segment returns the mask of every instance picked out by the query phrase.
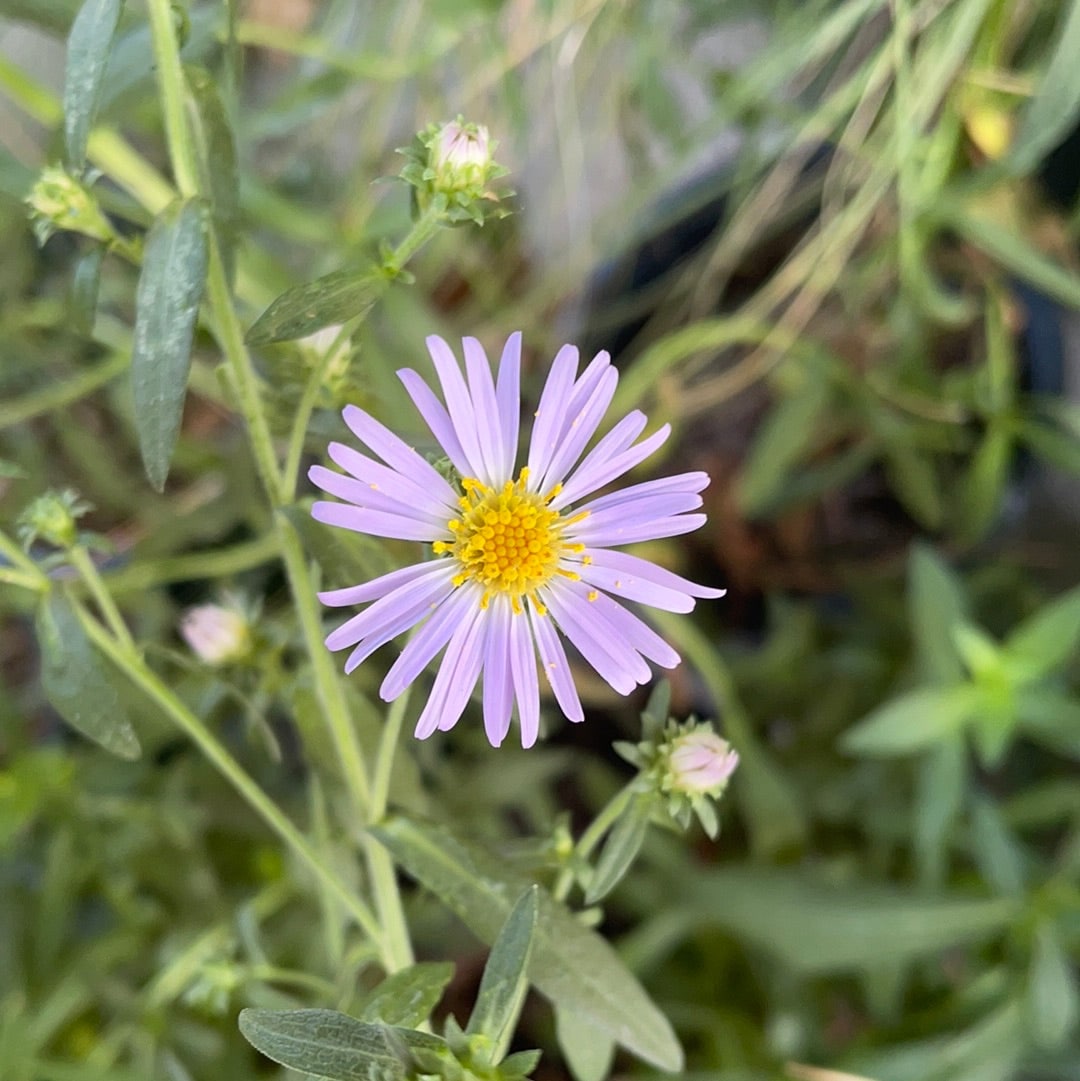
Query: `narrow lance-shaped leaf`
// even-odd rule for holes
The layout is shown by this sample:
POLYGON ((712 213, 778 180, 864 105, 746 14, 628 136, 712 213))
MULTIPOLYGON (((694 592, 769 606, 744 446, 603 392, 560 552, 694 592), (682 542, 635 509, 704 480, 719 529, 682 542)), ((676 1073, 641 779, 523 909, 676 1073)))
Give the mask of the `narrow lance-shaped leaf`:
POLYGON ((85 0, 72 24, 68 39, 63 104, 66 164, 73 172, 80 172, 85 164, 88 138, 100 103, 103 80, 123 6, 123 0, 85 0))
POLYGON ((277 1063, 302 1072, 334 1081, 397 1081, 406 1077, 406 1067, 394 1044, 438 1050, 446 1046, 440 1038, 407 1029, 368 1023, 335 1011, 323 1009, 277 1010, 248 1008, 241 1011, 238 1023, 242 1034, 256 1049, 277 1063))
POLYGON ((449 962, 429 962, 415 964, 388 976, 365 998, 360 1016, 360 1020, 414 1028, 427 1021, 454 973, 454 965, 449 962))
POLYGON ((155 222, 147 237, 143 264, 137 287, 132 369, 136 429, 146 473, 155 490, 163 490, 181 422, 191 361, 192 340, 205 283, 208 259, 205 206, 197 198, 172 203, 155 222))
POLYGON ((186 95, 185 100, 190 127, 194 137, 200 176, 200 190, 208 195, 211 205, 211 218, 230 281, 233 273, 234 251, 239 228, 239 186, 236 143, 226 110, 213 77, 202 68, 187 65, 184 70, 186 95))
POLYGON ((608 836, 588 884, 585 900, 586 904, 593 904, 605 897, 625 875, 638 855, 646 836, 651 812, 651 801, 645 796, 633 797, 608 836))
POLYGON ((1007 162, 1016 175, 1030 172, 1042 157, 1064 138, 1080 111, 1080 65, 1076 64, 1080 51, 1080 0, 1074 0, 1060 16, 1061 31, 1049 40, 1056 44, 1043 80, 1025 114, 1007 162))
POLYGON ((1061 1047, 1075 1030, 1080 1019, 1080 990, 1073 962, 1052 925, 1044 924, 1036 934, 1029 972, 1026 1003, 1028 1028, 1036 1044, 1041 1048, 1054 1049, 1061 1047))
POLYGON ((556 1007, 555 1013, 557 1042, 575 1081, 604 1081, 609 1075, 616 1045, 611 1040, 596 1032, 592 1025, 571 1009, 556 1007))
POLYGON ((387 281, 378 271, 339 271, 288 290, 276 299, 251 327, 246 336, 249 345, 259 345, 302 338, 324 327, 345 322, 365 314, 374 304, 387 281))
POLYGON ((981 700, 978 689, 966 683, 952 686, 919 688, 883 704, 846 733, 842 740, 843 749, 854 754, 880 756, 902 755, 947 740, 977 713, 981 700))
POLYGON ((74 270, 71 294, 71 314, 74 327, 79 332, 88 335, 92 332, 95 320, 101 269, 106 251, 104 246, 96 244, 80 258, 74 270))
POLYGON ((123 758, 136 759, 141 753, 140 745, 128 718, 127 711, 115 685, 112 671, 86 634, 68 598, 61 591, 54 591, 42 604, 37 614, 36 629, 42 656, 42 685, 50 702, 67 723, 106 749, 123 758))
MULTIPOLYGON (((609 944, 602 937, 585 927, 568 910, 540 891, 536 939, 528 969, 531 982, 556 1005, 573 1010, 593 1024, 598 1036, 611 1038, 656 1067, 673 1073, 682 1068, 682 1052, 671 1027, 609 944)), ((505 921, 515 900, 530 883, 507 871, 503 863, 440 828, 395 816, 372 831, 410 875, 432 891, 484 941, 493 942, 505 921)))
POLYGON ((933 549, 923 544, 913 546, 909 567, 908 607, 910 620, 914 633, 917 654, 923 674, 939 682, 955 682, 963 676, 963 665, 953 640, 953 628, 966 617, 966 607, 960 584, 956 576, 933 549))
POLYGON ((492 1061, 497 1063, 503 1058, 512 1038, 528 988, 527 968, 532 952, 538 917, 539 889, 534 885, 519 898, 495 942, 484 971, 477 999, 466 1029, 466 1035, 482 1034, 491 1041, 494 1053, 492 1061))

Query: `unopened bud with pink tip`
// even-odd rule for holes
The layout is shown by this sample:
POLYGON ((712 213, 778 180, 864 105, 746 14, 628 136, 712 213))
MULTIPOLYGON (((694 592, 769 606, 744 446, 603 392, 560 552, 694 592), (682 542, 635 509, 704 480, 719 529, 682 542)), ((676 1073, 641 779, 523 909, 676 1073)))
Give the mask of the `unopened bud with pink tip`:
POLYGON ((201 661, 212 666, 221 666, 243 659, 251 650, 251 638, 248 622, 244 615, 235 608, 212 604, 206 604, 187 609, 180 622, 180 632, 191 649, 201 661))
POLYGON ((672 742, 668 760, 669 772, 668 776, 671 788, 691 795, 708 795, 715 798, 722 794, 739 761, 738 753, 722 738, 709 728, 702 726, 677 736, 672 742))

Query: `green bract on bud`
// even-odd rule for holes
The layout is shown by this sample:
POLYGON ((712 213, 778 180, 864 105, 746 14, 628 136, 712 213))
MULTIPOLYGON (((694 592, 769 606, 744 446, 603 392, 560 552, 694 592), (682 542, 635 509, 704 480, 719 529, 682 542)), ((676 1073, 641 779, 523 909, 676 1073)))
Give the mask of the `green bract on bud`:
POLYGON ((237 607, 208 604, 191 608, 186 611, 180 621, 180 632, 191 649, 202 662, 213 666, 220 666, 242 660, 249 654, 252 644, 249 622, 245 614, 237 607))
POLYGON ((75 546, 78 540, 77 520, 92 509, 92 505, 84 501, 71 489, 60 492, 51 491, 39 496, 22 511, 17 521, 18 532, 24 546, 28 551, 36 540, 40 539, 58 548, 69 549, 75 546))
POLYGON ((116 239, 115 232, 99 206, 89 187, 68 173, 59 165, 45 168, 26 199, 33 229, 41 246, 57 231, 77 232, 106 243, 113 243, 116 239))
POLYGON ((636 744, 620 742, 615 745, 616 752, 640 769, 639 787, 658 796, 671 819, 685 830, 695 815, 710 838, 715 839, 719 832, 719 821, 714 803, 722 797, 739 760, 738 754, 709 724, 692 718, 682 723, 664 718, 667 711, 668 690, 662 684, 654 693, 643 716, 645 739, 636 744))
POLYGON ((433 205, 443 205, 448 223, 472 222, 481 225, 488 217, 504 217, 509 212, 495 204, 512 192, 495 193, 490 186, 491 182, 507 173, 506 169, 494 161, 493 154, 496 144, 484 126, 465 122, 460 117, 453 121, 431 125, 417 135, 412 146, 399 150, 410 160, 399 176, 413 187, 414 210, 420 214, 433 205))

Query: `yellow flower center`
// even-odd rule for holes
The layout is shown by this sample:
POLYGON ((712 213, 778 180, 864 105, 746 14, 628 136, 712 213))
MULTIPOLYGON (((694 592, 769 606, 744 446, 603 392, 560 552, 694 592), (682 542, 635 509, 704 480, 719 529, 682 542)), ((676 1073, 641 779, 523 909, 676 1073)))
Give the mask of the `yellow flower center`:
POLYGON ((557 486, 544 496, 527 490, 528 467, 520 471, 517 481, 507 481, 500 489, 492 488, 473 478, 464 478, 461 483, 464 494, 459 500, 462 515, 447 523, 454 540, 434 542, 433 549, 436 554, 449 554, 458 561, 460 572, 453 580, 457 587, 472 579, 485 589, 481 603, 486 608, 493 594, 509 595, 514 612, 522 612, 521 597, 530 596, 541 615, 545 610, 534 593, 557 574, 572 579, 578 579, 578 574, 559 568, 559 559, 566 554, 584 551, 584 545, 565 542, 563 533, 567 526, 586 517, 587 511, 567 519, 548 506, 562 487, 557 486))

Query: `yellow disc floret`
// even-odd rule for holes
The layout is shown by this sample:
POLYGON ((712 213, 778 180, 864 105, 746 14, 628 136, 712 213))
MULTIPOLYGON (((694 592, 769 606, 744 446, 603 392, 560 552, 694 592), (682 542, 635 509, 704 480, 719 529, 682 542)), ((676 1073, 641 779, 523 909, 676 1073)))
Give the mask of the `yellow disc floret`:
POLYGON ((521 597, 531 597, 542 615, 543 609, 534 593, 557 574, 576 580, 578 574, 559 567, 560 557, 584 550, 584 544, 567 543, 563 538, 565 527, 586 517, 587 512, 567 518, 548 506, 562 486, 556 486, 544 496, 527 490, 528 469, 523 467, 516 481, 508 481, 500 488, 491 488, 475 478, 464 478, 461 483, 464 494, 459 500, 461 516, 447 523, 454 540, 434 542, 435 554, 448 554, 458 561, 460 571, 453 581, 459 586, 472 579, 485 589, 481 604, 486 607, 492 595, 503 594, 510 596, 514 612, 521 612, 521 597))

